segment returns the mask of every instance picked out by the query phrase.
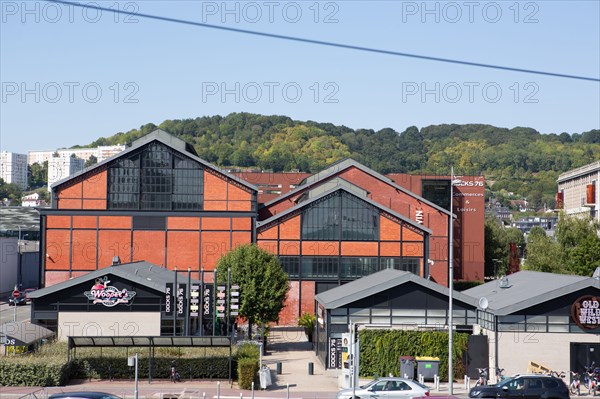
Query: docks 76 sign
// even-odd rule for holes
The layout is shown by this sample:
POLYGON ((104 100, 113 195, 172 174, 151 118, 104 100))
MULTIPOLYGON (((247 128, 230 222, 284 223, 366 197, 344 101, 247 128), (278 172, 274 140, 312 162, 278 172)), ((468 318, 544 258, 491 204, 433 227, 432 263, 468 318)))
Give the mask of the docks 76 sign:
POLYGON ((590 330, 600 327, 600 298, 595 296, 587 295, 579 298, 572 304, 572 318, 577 325, 583 329, 590 330))

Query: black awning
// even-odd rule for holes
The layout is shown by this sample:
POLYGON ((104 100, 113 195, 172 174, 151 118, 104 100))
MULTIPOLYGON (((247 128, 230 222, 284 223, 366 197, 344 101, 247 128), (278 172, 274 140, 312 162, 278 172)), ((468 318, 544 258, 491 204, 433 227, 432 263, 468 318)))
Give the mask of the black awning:
POLYGON ((68 337, 70 348, 81 347, 182 347, 231 347, 231 340, 229 337, 217 336, 124 336, 97 336, 95 337, 85 336, 68 337))

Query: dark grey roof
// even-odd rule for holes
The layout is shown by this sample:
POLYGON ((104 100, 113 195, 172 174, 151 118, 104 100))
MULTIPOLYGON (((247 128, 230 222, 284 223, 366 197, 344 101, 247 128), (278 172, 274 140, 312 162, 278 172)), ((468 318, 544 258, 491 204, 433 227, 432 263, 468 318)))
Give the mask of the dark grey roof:
POLYGON ((139 147, 143 145, 147 144, 156 139, 160 139, 164 143, 168 143, 169 146, 183 153, 189 153, 195 156, 199 156, 198 155, 193 146, 186 142, 168 133, 161 129, 157 129, 133 141, 131 144, 132 147, 139 147))
POLYGON ((500 280, 494 280, 462 292, 478 301, 484 296, 488 302, 488 311, 498 315, 507 315, 588 287, 594 287, 600 289, 600 281, 594 278, 582 276, 567 275, 530 271, 521 271, 507 276, 508 282, 508 288, 500 288, 500 280))
MULTIPOLYGON (((174 281, 174 272, 145 261, 138 261, 140 262, 127 263, 100 269, 91 272, 85 275, 78 277, 44 288, 32 292, 27 296, 35 299, 70 287, 109 274, 123 278, 137 284, 142 285, 161 292, 165 292, 166 283, 174 281)), ((183 271, 179 271, 178 282, 187 282, 187 275, 182 274, 183 271)), ((192 283, 200 283, 198 280, 192 279, 192 283)))
POLYGON ((346 180, 339 177, 329 180, 322 184, 312 188, 307 191, 300 196, 296 202, 299 203, 315 197, 338 186, 342 186, 355 194, 360 197, 368 198, 368 191, 346 180))
POLYGON ((432 231, 424 226, 396 212, 365 196, 359 196, 357 191, 343 185, 338 185, 314 197, 301 202, 290 208, 263 221, 257 222, 257 229, 265 225, 275 221, 326 196, 338 190, 344 191, 353 196, 366 202, 391 215, 399 219, 428 234, 432 234, 432 231))
MULTIPOLYGON (((409 282, 415 283, 425 288, 447 296, 449 295, 449 289, 432 281, 428 280, 409 272, 392 269, 386 269, 324 292, 315 296, 315 300, 321 304, 327 309, 334 309, 376 294, 409 282)), ((453 295, 453 299, 474 307, 477 306, 477 300, 454 290, 453 295)))
POLYGON ((198 157, 193 149, 190 145, 166 132, 158 129, 134 141, 130 147, 115 155, 80 171, 72 175, 55 182, 51 187, 53 191, 57 187, 75 178, 102 166, 118 158, 125 156, 131 152, 136 150, 140 147, 154 141, 158 141, 167 146, 185 155, 206 167, 216 171, 224 175, 240 184, 258 192, 257 187, 215 166, 198 157), (190 147, 193 152, 189 151, 190 147))
POLYGON ((54 332, 39 325, 33 324, 29 322, 8 322, 0 325, 0 336, 5 336, 19 341, 24 345, 29 345, 54 335, 54 332))
POLYGON ((422 202, 448 215, 452 214, 449 211, 404 188, 404 187, 398 185, 391 179, 381 174, 350 158, 347 158, 336 162, 325 169, 317 173, 306 178, 297 188, 270 201, 264 204, 264 206, 268 206, 290 196, 294 195, 300 191, 305 190, 309 186, 316 184, 332 175, 351 167, 355 167, 368 174, 388 184, 397 190, 417 199, 422 202))
POLYGON ((22 231, 39 231, 40 227, 40 214, 38 209, 30 207, 0 207, 0 231, 18 231, 20 226, 22 231))

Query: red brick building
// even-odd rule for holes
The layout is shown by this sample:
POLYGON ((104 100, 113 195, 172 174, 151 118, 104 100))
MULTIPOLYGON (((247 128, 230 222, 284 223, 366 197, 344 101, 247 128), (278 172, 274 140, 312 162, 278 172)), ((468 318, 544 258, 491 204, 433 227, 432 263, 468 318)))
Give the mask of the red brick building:
POLYGON ((111 265, 116 256, 123 263, 142 260, 171 269, 176 267, 183 270, 191 269, 193 278, 199 278, 201 270, 213 270, 219 258, 238 244, 253 242, 257 205, 257 191, 254 186, 234 176, 228 174, 200 159, 190 145, 162 131, 158 130, 137 140, 126 150, 75 175, 56 183, 52 188, 52 208, 41 210, 42 247, 46 255, 42 259, 42 268, 47 286, 111 265))
MULTIPOLYGON (((448 285, 448 245, 450 213, 450 178, 400 175, 384 176, 351 159, 341 160, 315 175, 243 173, 236 177, 200 159, 190 145, 162 131, 158 130, 139 139, 123 152, 54 185, 52 207, 41 211, 42 247, 46 254, 41 263, 46 287, 109 266, 117 259, 124 264, 143 260, 170 269, 191 270, 191 278, 212 281, 211 273, 222 255, 239 244, 254 243, 278 256, 290 277, 291 287, 287 305, 281 315, 280 324, 294 324, 303 311, 313 312, 315 294, 386 268, 409 271, 443 285, 448 285), (264 186, 260 197, 275 195, 269 188, 282 193, 258 207, 258 189, 250 182, 264 186)), ((459 218, 454 222, 456 279, 483 279, 483 181, 481 177, 464 177, 455 187, 453 209, 459 218), (476 201, 472 206, 465 201, 476 201)))

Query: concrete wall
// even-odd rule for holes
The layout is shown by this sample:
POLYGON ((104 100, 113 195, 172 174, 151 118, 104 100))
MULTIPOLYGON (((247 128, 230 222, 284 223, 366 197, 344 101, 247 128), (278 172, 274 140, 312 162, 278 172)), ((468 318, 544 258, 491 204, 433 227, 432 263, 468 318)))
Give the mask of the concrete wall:
POLYGON ((100 313, 96 312, 59 312, 58 321, 58 340, 66 340, 68 336, 159 336, 161 327, 160 312, 109 312, 104 312, 100 313))
MULTIPOLYGON (((555 371, 563 371, 568 374, 570 367, 570 343, 600 343, 600 336, 593 334, 571 333, 512 332, 511 332, 498 332, 498 351, 499 367, 505 369, 504 374, 508 376, 518 373, 527 372, 530 360, 555 371)), ((490 370, 495 370, 495 336, 493 331, 481 329, 482 333, 488 336, 489 348, 489 364, 490 370)), ((493 379, 496 374, 492 372, 489 376, 493 379)), ((474 331, 476 335, 480 331, 474 331)))
POLYGON ((18 265, 18 238, 14 237, 0 237, 0 295, 3 296, 12 292, 17 281, 18 265))

